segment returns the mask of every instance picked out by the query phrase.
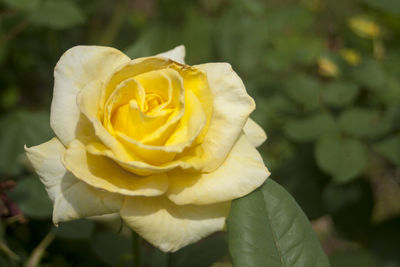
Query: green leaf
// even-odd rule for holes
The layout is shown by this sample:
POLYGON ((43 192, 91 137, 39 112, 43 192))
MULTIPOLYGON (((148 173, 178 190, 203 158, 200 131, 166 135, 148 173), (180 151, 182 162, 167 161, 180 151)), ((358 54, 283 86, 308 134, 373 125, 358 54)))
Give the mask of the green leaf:
POLYGON ((286 120, 285 114, 295 114, 299 112, 295 104, 291 101, 285 96, 277 93, 267 98, 259 97, 255 98, 257 104, 257 108, 252 115, 256 121, 264 122, 264 120, 267 124, 262 126, 269 128, 274 127, 269 125, 278 124, 280 129, 282 122, 286 120))
POLYGON ((327 135, 322 135, 317 141, 314 152, 318 166, 324 171, 332 175, 334 180, 337 182, 345 182, 360 175, 366 167, 368 162, 367 150, 364 144, 355 139, 347 138, 342 137, 336 134, 329 134, 327 135))
POLYGON ((319 107, 320 103, 319 98, 321 91, 319 82, 315 79, 310 76, 304 75, 297 75, 292 78, 286 82, 286 91, 289 97, 294 101, 301 105, 307 110, 313 110, 319 107))
POLYGON ((386 105, 390 105, 397 106, 400 101, 400 80, 396 79, 392 77, 387 78, 387 83, 385 87, 381 88, 381 90, 375 92, 376 97, 382 102, 386 105))
POLYGON ((265 16, 253 16, 243 13, 243 7, 234 7, 224 11, 224 16, 220 16, 214 27, 215 31, 214 35, 218 41, 215 46, 217 54, 226 61, 232 64, 234 69, 239 68, 242 73, 250 73, 253 75, 260 71, 259 64, 266 44, 269 38, 267 27, 260 27, 260 25, 265 25, 267 22, 265 16), (242 17, 242 22, 237 21, 238 16, 242 17))
POLYGON ((374 0, 363 0, 366 4, 372 7, 380 9, 387 12, 395 14, 400 15, 400 1, 396 0, 378 0, 380 1, 374 0))
POLYGON ((8 193, 8 195, 19 207, 24 215, 34 218, 39 219, 50 218, 52 214, 52 204, 45 189, 43 185, 37 177, 30 177, 17 181, 16 187, 8 193))
POLYGON ((85 17, 83 13, 78 5, 72 1, 50 1, 46 1, 29 16, 30 21, 34 24, 51 28, 56 29, 66 29, 81 24, 85 21, 85 17))
POLYGON ((301 266, 309 267, 316 266, 320 267, 329 266, 329 263, 307 218, 304 214, 291 195, 271 179, 268 179, 264 185, 250 194, 232 202, 231 211, 227 221, 229 244, 229 249, 234 266, 251 267, 301 266))
POLYGON ((94 229, 94 222, 90 220, 82 219, 73 221, 61 223, 55 230, 56 236, 60 238, 73 239, 80 239, 84 240, 90 238, 94 229))
MULTIPOLYGON (((307 35, 303 33, 296 33, 298 34, 291 33, 277 36, 273 41, 275 49, 279 53, 281 58, 285 60, 286 59, 290 60, 290 64, 296 63, 307 64, 311 64, 315 63, 318 57, 322 52, 323 48, 323 44, 320 39, 307 35)), ((269 60, 268 57, 264 58, 269 61, 269 60)))
POLYGON ((22 167, 22 160, 21 155, 23 155, 25 143, 28 146, 37 145, 50 139, 53 134, 49 124, 49 114, 44 112, 17 111, 1 118, 0 119, 0 144, 0 173, 12 174, 13 175, 18 173, 22 167))
POLYGON ((334 119, 330 116, 326 114, 317 114, 304 119, 293 120, 289 121, 284 127, 284 131, 287 136, 293 140, 300 142, 307 142, 312 141, 322 134, 327 133, 333 132, 336 128, 334 119))
POLYGON ((1 2, 2 2, 11 8, 19 10, 28 11, 35 10, 33 9, 37 8, 40 2, 40 0, 1 0, 1 2))
POLYGON ((400 166, 400 134, 399 134, 392 136, 374 145, 374 150, 383 155, 389 160, 398 166, 400 166))
POLYGON ((384 90, 387 80, 386 74, 383 68, 376 60, 372 59, 368 59, 359 66, 356 67, 352 72, 353 79, 359 84, 364 86, 371 91, 375 91, 384 90))
POLYGON ((334 107, 343 107, 348 105, 352 103, 356 97, 359 91, 359 89, 357 85, 353 83, 341 81, 336 81, 338 82, 333 82, 328 84, 324 89, 322 96, 325 102, 334 107))
POLYGON ((352 135, 356 137, 368 137, 372 138, 381 136, 389 131, 391 127, 390 121, 386 118, 377 110, 372 109, 356 108, 352 108, 342 113, 338 120, 338 122, 342 130, 346 133, 352 135))

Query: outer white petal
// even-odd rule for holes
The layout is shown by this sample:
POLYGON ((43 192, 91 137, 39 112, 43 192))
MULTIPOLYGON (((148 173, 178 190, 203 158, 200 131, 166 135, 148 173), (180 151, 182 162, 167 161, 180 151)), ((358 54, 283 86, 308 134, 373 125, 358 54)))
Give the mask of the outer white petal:
POLYGON ((176 171, 169 174, 170 175, 168 196, 170 200, 179 205, 194 204, 201 205, 220 202, 227 201, 241 197, 251 192, 262 184, 266 180, 270 173, 264 165, 262 158, 258 152, 251 143, 247 139, 243 134, 231 151, 227 158, 221 166, 213 172, 209 173, 190 173, 182 171, 176 171))
POLYGON ((56 65, 54 72, 54 87, 53 98, 51 106, 51 114, 50 123, 53 130, 64 145, 66 145, 75 138, 80 120, 82 120, 76 99, 78 92, 92 80, 106 81, 119 65, 129 62, 130 58, 118 50, 110 47, 90 46, 76 46, 65 52, 56 65))
POLYGON ((205 166, 203 170, 209 172, 215 170, 225 159, 235 143, 241 134, 249 115, 255 108, 255 101, 247 94, 246 89, 241 79, 232 69, 230 64, 226 63, 208 63, 194 66, 206 72, 209 85, 214 97, 213 104, 213 112, 209 127, 202 144, 206 160, 203 162, 205 166))
POLYGON ((122 206, 123 198, 122 196, 98 190, 75 178, 71 173, 66 170, 61 161, 61 158, 65 150, 64 146, 56 137, 47 142, 37 146, 29 148, 25 147, 27 155, 35 170, 38 174, 48 193, 54 205, 53 212, 53 222, 56 224, 63 221, 68 221, 84 217, 113 213, 118 212, 122 206))
POLYGON ((193 243, 210 234, 217 231, 222 230, 225 224, 225 219, 229 212, 230 203, 223 203, 199 206, 193 205, 185 205, 179 206, 174 204, 165 197, 126 197, 123 207, 121 210, 121 215, 127 225, 149 242, 160 249, 165 252, 173 252, 189 244, 193 243))
POLYGON ((184 45, 182 45, 175 47, 176 48, 170 50, 156 55, 157 56, 165 57, 182 64, 185 64, 184 57, 185 59, 185 49, 184 45))
POLYGON ((243 130, 249 141, 256 147, 257 147, 263 144, 267 138, 267 136, 265 132, 262 127, 253 120, 249 118, 246 123, 243 130))

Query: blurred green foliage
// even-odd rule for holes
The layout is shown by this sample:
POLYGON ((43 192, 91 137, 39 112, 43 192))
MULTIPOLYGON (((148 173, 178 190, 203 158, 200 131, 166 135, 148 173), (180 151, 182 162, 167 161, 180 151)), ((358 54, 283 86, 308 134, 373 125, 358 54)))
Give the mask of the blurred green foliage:
MULTIPOLYGON (((37 145, 53 136, 49 126, 49 109, 52 95, 53 69, 60 56, 70 47, 83 44, 113 46, 133 57, 153 55, 181 44, 186 45, 188 65, 214 61, 229 62, 238 73, 258 105, 253 117, 267 132, 268 138, 261 151, 274 179, 290 191, 311 220, 315 220, 316 229, 333 266, 400 266, 400 107, 400 1, 396 0, 196 0, 121 0, 117 1, 97 0, 0 0, 0 175, 1 183, 0 266, 20 266, 39 251, 46 235, 51 241, 40 258, 42 266, 125 266, 131 263, 129 236, 117 234, 122 222, 117 220, 112 229, 97 221, 82 221, 66 223, 55 230, 51 222, 51 206, 42 186, 32 174, 22 153, 24 144, 37 145), (4 184, 11 180, 17 183, 12 191, 4 184), (20 212, 13 205, 18 204, 20 212)), ((143 243, 142 260, 145 266, 207 266, 227 255, 227 244, 224 235, 219 234, 167 256, 143 243)))

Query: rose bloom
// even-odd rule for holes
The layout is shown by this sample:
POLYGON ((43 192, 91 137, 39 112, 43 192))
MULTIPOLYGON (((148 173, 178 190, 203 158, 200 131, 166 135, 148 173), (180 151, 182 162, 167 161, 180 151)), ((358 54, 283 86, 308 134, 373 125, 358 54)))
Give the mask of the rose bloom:
POLYGON ((155 56, 132 59, 114 48, 94 46, 76 46, 67 51, 60 59, 54 70, 54 93, 51 108, 50 123, 56 137, 40 145, 25 149, 29 159, 44 185, 54 205, 53 220, 55 224, 84 217, 115 213, 119 214, 127 225, 149 242, 164 251, 174 251, 223 228, 232 200, 246 195, 261 185, 270 176, 256 147, 266 140, 265 132, 248 116, 255 108, 255 102, 247 93, 242 81, 228 63, 212 63, 190 66, 184 63, 185 50, 183 46, 155 56))

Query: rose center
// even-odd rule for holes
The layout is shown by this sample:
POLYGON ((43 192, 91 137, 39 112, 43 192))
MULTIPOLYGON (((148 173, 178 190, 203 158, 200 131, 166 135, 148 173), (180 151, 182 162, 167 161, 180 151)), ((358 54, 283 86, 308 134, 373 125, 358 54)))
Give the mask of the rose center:
POLYGON ((143 108, 142 112, 147 113, 148 113, 154 110, 158 107, 164 102, 162 98, 157 94, 153 93, 149 93, 147 94, 146 94, 143 106, 143 108))

